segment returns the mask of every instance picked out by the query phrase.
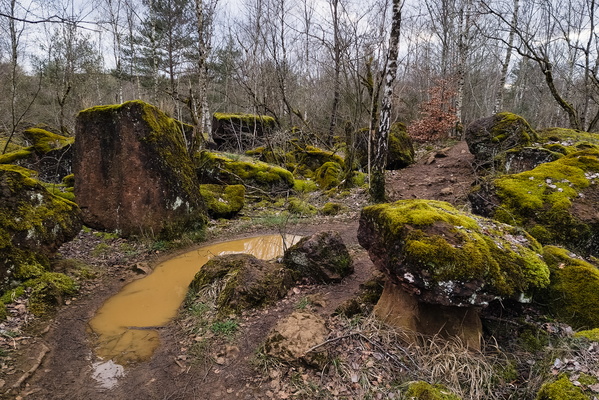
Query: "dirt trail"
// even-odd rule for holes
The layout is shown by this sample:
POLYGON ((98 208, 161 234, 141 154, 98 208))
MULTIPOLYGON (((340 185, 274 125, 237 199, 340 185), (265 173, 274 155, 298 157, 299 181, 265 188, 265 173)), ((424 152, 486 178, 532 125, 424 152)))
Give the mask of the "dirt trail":
MULTIPOLYGON (((44 345, 50 349, 39 368, 21 389, 5 394, 3 398, 18 398, 46 400, 57 399, 121 400, 128 399, 251 399, 268 398, 251 361, 257 347, 277 321, 294 310, 295 304, 305 295, 316 294, 323 299, 323 306, 317 310, 324 315, 329 315, 338 305, 352 296, 363 282, 372 275, 374 268, 365 251, 359 247, 356 236, 358 225, 359 209, 342 218, 316 219, 311 223, 290 227, 289 233, 304 235, 323 230, 338 230, 354 256, 355 273, 339 285, 300 287, 272 308, 253 312, 243 319, 237 355, 223 365, 197 365, 181 356, 184 352, 180 326, 173 322, 159 332, 161 344, 151 360, 128 369, 115 388, 101 389, 91 376, 94 357, 90 347, 87 324, 101 304, 134 277, 134 273, 124 267, 115 267, 95 289, 82 294, 68 306, 63 307, 48 327, 46 333, 30 341, 29 350, 22 367, 14 376, 2 378, 7 381, 1 393, 5 393, 18 376, 33 366, 44 345)), ((388 173, 388 188, 391 200, 422 198, 443 200, 458 204, 465 203, 467 192, 474 178, 471 166, 472 158, 464 141, 451 148, 424 156, 417 164, 405 169, 388 173)), ((237 237, 227 237, 213 240, 229 240, 237 237)), ((275 232, 259 232, 265 234, 275 232)))

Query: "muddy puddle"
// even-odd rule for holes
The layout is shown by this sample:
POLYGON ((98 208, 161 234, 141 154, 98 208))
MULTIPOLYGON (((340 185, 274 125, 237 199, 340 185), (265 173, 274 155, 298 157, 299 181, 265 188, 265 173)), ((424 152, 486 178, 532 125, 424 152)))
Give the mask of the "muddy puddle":
MULTIPOLYGON (((126 365, 149 359, 159 344, 158 330, 174 317, 184 299, 189 284, 202 265, 215 255, 238 253, 248 253, 262 259, 271 259, 283 254, 283 239, 281 235, 270 235, 225 242, 199 248, 164 262, 156 267, 151 274, 127 285, 116 295, 106 301, 88 325, 96 341, 95 354, 105 362, 110 360, 119 365, 126 365)), ((284 242, 288 246, 297 241, 300 237, 287 235, 284 242)), ((99 377, 105 375, 94 371, 99 377)), ((98 363, 104 368, 107 363, 98 363)), ((106 383, 99 379, 100 384, 106 383)))

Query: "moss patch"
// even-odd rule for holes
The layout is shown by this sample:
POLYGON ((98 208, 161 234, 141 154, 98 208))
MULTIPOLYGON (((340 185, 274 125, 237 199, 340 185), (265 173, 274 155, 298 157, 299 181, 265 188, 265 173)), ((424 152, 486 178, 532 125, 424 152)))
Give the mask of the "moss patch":
POLYGON ((389 136, 389 149, 386 169, 394 170, 404 168, 414 163, 415 149, 414 151, 413 143, 407 132, 405 124, 401 123, 395 123, 391 125, 389 136))
POLYGON ((201 151, 196 158, 197 172, 201 183, 215 183, 238 184, 245 185, 248 189, 257 188, 268 191, 279 190, 286 190, 291 189, 294 185, 294 179, 292 174, 288 171, 280 167, 253 160, 247 157, 244 159, 241 158, 236 160, 223 153, 216 153, 205 151, 201 151))
POLYGON ((339 186, 341 182, 343 171, 342 167, 340 164, 333 162, 326 162, 315 171, 314 178, 317 183, 322 190, 324 190, 339 186))
POLYGON ((36 315, 42 315, 48 312, 55 306, 61 304, 66 296, 70 296, 76 293, 78 288, 73 279, 61 273, 46 272, 39 277, 25 282, 24 286, 31 289, 31 294, 29 300, 29 310, 36 315))
POLYGON ((432 385, 423 381, 416 381, 418 382, 413 382, 408 385, 405 395, 408 399, 421 400, 461 400, 461 398, 453 393, 443 385, 432 385))
POLYGON ((329 202, 325 204, 324 205, 320 212, 322 215, 326 215, 331 216, 336 215, 340 213, 343 207, 343 205, 336 203, 329 202))
POLYGON ((599 327, 599 269, 595 266, 574 255, 565 249, 552 246, 545 246, 543 254, 545 259, 551 270, 550 284, 546 289, 540 292, 540 302, 547 304, 550 312, 560 320, 565 322, 577 329, 590 329, 599 327))
POLYGON ((566 375, 562 375, 560 378, 553 382, 545 383, 537 393, 536 400, 589 400, 592 398, 584 394, 581 388, 577 387, 570 381, 566 375))
POLYGON ((32 155, 33 148, 29 147, 30 148, 24 148, 0 155, 0 164, 10 164, 23 159, 26 159, 32 155))
POLYGON ((577 337, 582 337, 587 339, 591 341, 599 342, 599 328, 595 328, 597 329, 586 330, 580 331, 575 333, 574 336, 577 337))
POLYGON ((56 134, 40 128, 31 128, 24 131, 23 134, 26 139, 31 142, 34 149, 37 153, 44 154, 56 149, 58 149, 74 143, 75 137, 67 137, 56 134))
POLYGON ((236 215, 243 207, 245 203, 244 199, 246 188, 242 185, 222 185, 206 184, 204 185, 200 185, 200 192, 205 203, 210 216, 214 218, 230 218, 236 215))
POLYGON ((305 201, 298 198, 293 197, 289 199, 287 209, 290 213, 295 214, 310 216, 314 215, 318 213, 318 209, 312 205, 305 201))

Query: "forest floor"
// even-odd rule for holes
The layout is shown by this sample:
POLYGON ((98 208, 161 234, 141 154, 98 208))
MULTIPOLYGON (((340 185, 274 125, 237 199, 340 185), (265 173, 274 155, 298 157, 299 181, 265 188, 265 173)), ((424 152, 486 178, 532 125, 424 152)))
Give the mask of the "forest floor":
MULTIPOLYGON (((341 234, 353 257, 355 272, 338 285, 304 285, 294 288, 286 298, 269 308, 246 313, 241 318, 237 334, 224 340, 222 355, 216 349, 199 361, 189 349, 194 345, 186 334, 185 319, 179 317, 160 330, 160 346, 150 360, 126 368, 117 385, 110 389, 102 388, 92 376, 92 364, 96 361, 90 341, 88 323, 102 304, 129 282, 141 276, 132 266, 144 261, 152 268, 165 259, 192 248, 179 249, 175 252, 162 250, 157 247, 140 249, 138 245, 116 238, 107 241, 95 232, 83 231, 76 240, 60 249, 61 257, 79 260, 93 267, 89 274, 96 277, 85 280, 78 295, 68 300, 51 319, 31 319, 24 328, 5 326, 5 331, 13 334, 0 336, 0 392, 3 398, 32 399, 111 399, 201 399, 320 398, 304 388, 302 393, 290 381, 295 377, 306 382, 308 373, 300 366, 268 368, 256 362, 256 350, 276 322, 297 309, 298 303, 310 296, 313 310, 328 319, 341 303, 355 295, 361 284, 372 277, 375 270, 366 252, 358 245, 357 235, 359 211, 367 202, 367 195, 362 189, 341 200, 349 208, 343 214, 333 217, 318 216, 287 224, 284 228, 287 233, 305 235, 325 230, 335 230, 341 234)), ((471 165, 473 158, 463 141, 453 146, 424 154, 417 163, 405 169, 389 172, 387 186, 391 200, 418 198, 444 200, 465 208, 467 194, 475 176, 471 165)), ((224 225, 214 225, 209 229, 207 241, 196 246, 261 234, 280 233, 281 227, 253 225, 234 221, 224 225)), ((344 398, 361 398, 356 388, 360 383, 350 374, 348 387, 353 386, 352 392, 343 387, 329 388, 329 393, 347 393, 344 398)), ((10 310, 14 323, 31 318, 18 302, 10 310)))

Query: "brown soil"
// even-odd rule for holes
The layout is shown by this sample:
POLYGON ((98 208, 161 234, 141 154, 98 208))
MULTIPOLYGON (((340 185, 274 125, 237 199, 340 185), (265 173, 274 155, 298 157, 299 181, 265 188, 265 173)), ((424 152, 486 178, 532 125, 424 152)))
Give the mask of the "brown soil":
MULTIPOLYGON (((340 217, 316 218, 308 222, 286 227, 289 233, 305 235, 324 230, 335 230, 341 233, 354 258, 355 273, 338 285, 300 286, 291 291, 287 297, 271 308, 252 312, 243 316, 237 342, 230 346, 228 354, 223 354, 224 363, 194 363, 188 354, 190 339, 186 337, 180 320, 174 321, 160 331, 161 345, 150 361, 126 369, 126 374, 112 390, 100 389, 91 375, 91 365, 95 360, 90 345, 87 323, 104 301, 116 293, 128 282, 136 278, 136 274, 130 267, 117 257, 104 260, 102 277, 92 281, 85 286, 78 297, 69 301, 51 321, 32 323, 28 331, 32 332, 29 338, 18 338, 8 360, 14 365, 0 371, 0 392, 4 394, 4 398, 51 399, 245 399, 273 398, 273 394, 263 383, 262 374, 252 362, 256 349, 276 322, 294 310, 296 303, 306 296, 314 293, 320 300, 317 312, 329 316, 339 304, 352 297, 359 288, 375 271, 365 251, 358 245, 356 236, 358 225, 359 208, 365 203, 365 194, 350 197, 347 204, 354 209, 340 217), (11 388, 30 369, 32 373, 21 386, 11 388)), ((471 167, 472 157, 463 141, 441 152, 426 154, 415 166, 388 173, 388 189, 392 200, 416 198, 438 199, 465 205, 467 192, 474 178, 471 167)), ((232 233, 226 228, 209 240, 213 242, 260 234, 277 233, 272 231, 232 233)), ((82 241, 77 251, 88 254, 93 246, 82 241)), ((161 254, 149 261, 153 266, 163 258, 161 254)))

